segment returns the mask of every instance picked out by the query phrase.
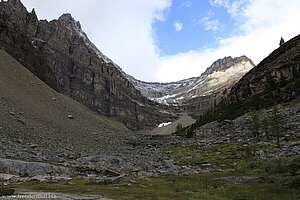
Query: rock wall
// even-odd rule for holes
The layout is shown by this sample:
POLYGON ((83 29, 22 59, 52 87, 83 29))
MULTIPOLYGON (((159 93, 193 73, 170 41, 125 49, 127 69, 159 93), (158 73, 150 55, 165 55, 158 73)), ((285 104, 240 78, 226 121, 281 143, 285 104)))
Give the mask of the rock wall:
POLYGON ((176 117, 167 106, 162 106, 145 98, 124 76, 124 74, 119 67, 100 52, 89 40, 86 35, 81 29, 80 23, 74 20, 70 14, 64 14, 57 20, 49 21, 43 20, 39 21, 34 10, 29 13, 19 0, 10 0, 0 3, 0 48, 5 50, 46 83, 59 92, 71 97, 99 114, 116 118, 133 130, 145 129, 153 127, 165 121, 170 121, 176 117))
POLYGON ((255 96, 264 92, 271 92, 275 94, 273 101, 276 101, 278 103, 291 100, 295 98, 300 95, 300 87, 299 83, 300 73, 300 34, 289 41, 281 45, 279 48, 274 51, 260 63, 245 75, 232 89, 227 99, 226 100, 226 104, 230 104, 237 101, 243 101, 248 98, 255 96), (281 96, 276 96, 276 90, 281 90, 281 96))
POLYGON ((225 88, 227 87, 220 89, 206 96, 199 96, 188 100, 181 105, 181 110, 184 112, 188 113, 195 118, 197 118, 200 116, 202 116, 208 113, 216 107, 228 94, 229 88, 231 87, 225 88))

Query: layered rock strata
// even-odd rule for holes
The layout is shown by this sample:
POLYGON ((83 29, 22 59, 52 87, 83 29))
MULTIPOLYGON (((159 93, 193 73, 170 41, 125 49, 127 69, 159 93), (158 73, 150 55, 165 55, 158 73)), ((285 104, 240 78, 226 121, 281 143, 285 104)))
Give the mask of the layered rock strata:
MULTIPOLYGON (((244 101, 254 97, 265 93, 265 97, 271 98, 269 103, 279 103, 289 101, 296 98, 300 95, 300 86, 299 82, 300 74, 300 34, 289 41, 283 44, 277 49, 275 50, 267 57, 236 83, 228 96, 225 100, 226 104, 231 104, 235 102, 244 102, 244 101)), ((269 99, 261 99, 263 101, 269 99)))

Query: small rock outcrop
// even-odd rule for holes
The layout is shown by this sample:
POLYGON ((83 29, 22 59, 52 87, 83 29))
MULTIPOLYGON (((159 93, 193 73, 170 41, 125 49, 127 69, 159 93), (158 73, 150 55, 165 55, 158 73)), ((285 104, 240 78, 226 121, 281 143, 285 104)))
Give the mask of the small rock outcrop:
POLYGON ((3 196, 10 196, 14 194, 15 190, 10 188, 4 188, 3 186, 3 189, 0 185, 0 197, 3 196))
POLYGON ((279 45, 281 46, 282 45, 285 43, 284 39, 281 37, 279 45))
POLYGON ((22 176, 26 176, 30 175, 30 176, 43 174, 43 175, 59 173, 58 174, 66 173, 65 174, 71 173, 69 169, 63 167, 59 167, 52 165, 44 163, 33 162, 29 162, 17 160, 6 159, 0 158, 0 172, 2 173, 9 174, 13 174, 22 176))

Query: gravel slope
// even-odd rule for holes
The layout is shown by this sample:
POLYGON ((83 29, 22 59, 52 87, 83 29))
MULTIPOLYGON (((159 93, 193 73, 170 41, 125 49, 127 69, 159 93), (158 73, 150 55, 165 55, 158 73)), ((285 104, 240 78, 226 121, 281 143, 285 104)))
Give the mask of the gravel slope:
MULTIPOLYGON (((82 176, 95 175, 102 180, 103 177, 110 176, 117 178, 124 175, 132 176, 147 176, 171 173, 178 173, 186 169, 175 165, 161 149, 165 144, 178 139, 174 138, 158 137, 134 133, 120 123, 108 118, 102 117, 71 99, 54 91, 26 69, 5 52, 0 50, 0 159, 6 166, 6 170, 0 172, 20 176, 20 180, 33 178, 37 173, 32 172, 35 166, 41 166, 42 171, 50 171, 37 163, 44 163, 59 167, 63 166, 69 168, 72 176, 82 176), (27 161, 25 167, 23 162, 13 162, 17 160, 27 161), (17 166, 10 163, 19 163, 17 166)), ((54 172, 49 176, 43 173, 42 179, 58 178, 54 172)), ((58 173, 58 176, 69 176, 69 173, 58 173)))
POLYGON ((126 140, 132 133, 122 124, 111 119, 99 116, 80 104, 69 98, 56 92, 36 77, 4 51, 0 49, 0 152, 0 157, 21 157, 35 160, 34 158, 39 159, 44 156, 43 160, 54 159, 61 157, 73 157, 101 153, 109 154, 112 153, 122 152, 126 140))

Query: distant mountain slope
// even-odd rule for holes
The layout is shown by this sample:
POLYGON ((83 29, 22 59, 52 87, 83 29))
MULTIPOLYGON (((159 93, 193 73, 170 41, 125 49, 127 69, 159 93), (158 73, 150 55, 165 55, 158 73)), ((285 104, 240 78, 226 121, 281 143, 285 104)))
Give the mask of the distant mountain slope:
POLYGON ((233 85, 244 75, 255 66, 251 60, 245 56, 235 58, 227 57, 215 61, 201 76, 170 83, 150 83, 137 80, 131 76, 127 75, 128 80, 132 82, 135 87, 142 92, 145 96, 154 101, 167 105, 178 107, 184 112, 187 112, 194 115, 202 115, 218 104, 228 93, 233 85))
POLYGON ((131 132, 122 123, 98 115, 79 103, 63 95, 56 92, 30 72, 13 58, 4 51, 0 49, 0 139, 0 155, 4 154, 8 155, 11 151, 22 152, 25 154, 20 157, 30 157, 36 155, 38 159, 44 159, 32 152, 42 151, 42 154, 53 157, 52 159, 59 159, 59 155, 71 155, 76 157, 78 153, 89 155, 121 151, 125 143, 126 139, 130 137, 131 132))
POLYGON ((250 59, 245 56, 241 56, 236 58, 228 57, 223 58, 216 61, 200 76, 187 79, 175 82, 167 83, 157 83, 145 82, 137 80, 130 76, 127 77, 134 85, 137 89, 141 91, 145 96, 151 99, 160 103, 166 104, 179 103, 186 101, 199 96, 204 96, 208 95, 219 88, 223 87, 227 87, 238 80, 247 72, 254 67, 253 63, 250 59))

